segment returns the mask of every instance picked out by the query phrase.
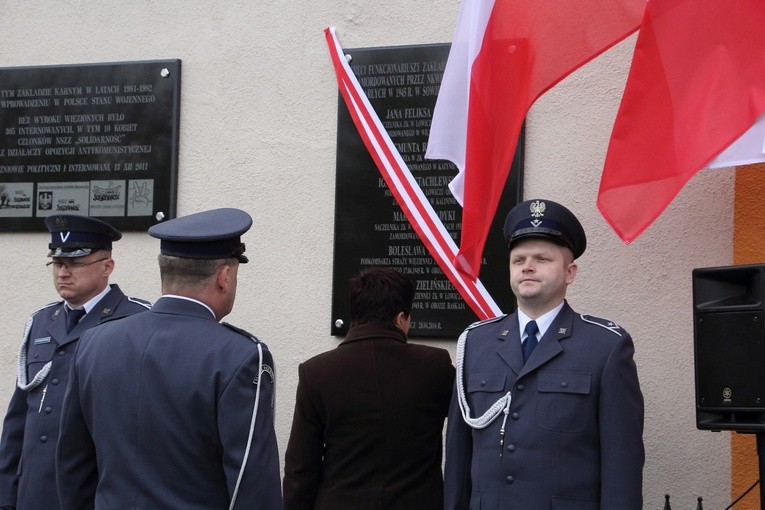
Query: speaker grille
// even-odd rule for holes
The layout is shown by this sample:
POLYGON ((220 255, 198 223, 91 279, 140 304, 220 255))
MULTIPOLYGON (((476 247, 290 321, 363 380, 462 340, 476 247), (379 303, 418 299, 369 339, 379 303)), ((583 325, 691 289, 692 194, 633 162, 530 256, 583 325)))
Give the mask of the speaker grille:
POLYGON ((765 351, 763 344, 765 333, 762 309, 736 312, 700 312, 696 313, 695 338, 697 405, 700 410, 711 410, 744 411, 765 407, 765 351))

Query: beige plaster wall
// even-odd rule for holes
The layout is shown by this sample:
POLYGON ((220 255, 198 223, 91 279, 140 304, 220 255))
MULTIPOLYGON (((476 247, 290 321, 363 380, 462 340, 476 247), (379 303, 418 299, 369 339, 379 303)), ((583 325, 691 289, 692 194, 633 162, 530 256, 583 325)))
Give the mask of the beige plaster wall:
MULTIPOLYGON (((0 67, 179 58, 183 61, 178 199, 179 215, 220 206, 242 207, 254 217, 254 228, 245 236, 251 263, 240 272, 239 301, 227 320, 260 336, 275 354, 278 376, 277 429, 282 455, 289 435, 298 363, 339 343, 329 335, 332 260, 336 109, 337 91, 322 31, 332 23, 345 47, 386 46, 450 41, 459 6, 458 0, 409 1, 331 0, 294 1, 102 0, 0 0, 0 67)), ((657 222, 631 246, 624 246, 602 219, 595 206, 601 168, 634 43, 633 36, 556 86, 533 107, 527 122, 525 196, 551 198, 569 205, 581 218, 591 240, 569 297, 576 310, 615 319, 633 334, 646 406, 645 508, 659 508, 667 491, 678 508, 690 508, 700 494, 711 507, 726 506, 730 484, 729 434, 696 431, 694 415, 691 286, 691 268, 732 264, 733 175, 730 170, 701 173, 687 186, 657 222)), ((17 349, 26 316, 38 307, 57 298, 44 267, 47 235, 0 233, 3 261, 0 265, 0 406, 5 407, 13 387, 17 349)), ((156 241, 141 233, 129 233, 116 246, 117 269, 113 278, 127 293, 153 300, 159 296, 156 241)), ((455 339, 429 342, 454 352, 455 339)))

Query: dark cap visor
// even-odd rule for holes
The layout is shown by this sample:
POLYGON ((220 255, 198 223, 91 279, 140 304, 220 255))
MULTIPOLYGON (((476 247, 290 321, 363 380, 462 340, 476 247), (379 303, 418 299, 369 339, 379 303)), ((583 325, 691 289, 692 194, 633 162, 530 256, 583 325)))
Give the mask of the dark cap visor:
POLYGON ((104 248, 88 248, 84 247, 80 248, 71 248, 55 247, 50 250, 47 257, 64 258, 72 258, 81 257, 89 255, 95 251, 104 248))

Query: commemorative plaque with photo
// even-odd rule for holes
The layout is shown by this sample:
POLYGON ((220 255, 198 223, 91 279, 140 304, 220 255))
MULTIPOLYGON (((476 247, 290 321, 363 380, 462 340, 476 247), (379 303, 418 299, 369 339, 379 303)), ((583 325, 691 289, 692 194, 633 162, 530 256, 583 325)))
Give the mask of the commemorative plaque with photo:
POLYGON ((53 214, 75 214, 101 218, 123 231, 145 230, 158 221, 175 217, 178 162, 178 138, 181 60, 148 61, 51 66, 0 68, 0 231, 32 231, 45 230, 43 218, 53 214))
MULTIPOLYGON (((366 268, 377 266, 398 270, 412 279, 416 289, 409 337, 456 338, 465 327, 478 319, 428 252, 397 203, 359 135, 341 96, 339 96, 336 176, 335 229, 331 334, 341 336, 347 332, 349 325, 347 285, 350 278, 366 268)), ((459 246, 462 210, 447 185, 457 173, 457 167, 448 161, 424 159, 433 111, 449 52, 449 44, 352 49, 344 50, 351 57, 350 65, 390 137, 447 230, 459 246)), ((505 215, 521 199, 523 134, 521 135, 513 164, 485 246, 480 279, 503 312, 511 312, 515 306, 508 280, 508 253, 501 231, 505 215)))

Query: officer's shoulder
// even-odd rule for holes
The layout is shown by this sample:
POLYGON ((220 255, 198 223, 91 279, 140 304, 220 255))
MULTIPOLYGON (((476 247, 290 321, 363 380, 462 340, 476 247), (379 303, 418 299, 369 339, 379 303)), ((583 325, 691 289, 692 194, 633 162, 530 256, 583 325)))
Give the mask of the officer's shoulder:
POLYGON ((496 323, 504 319, 508 314, 503 314, 498 316, 491 318, 475 322, 466 327, 464 331, 466 332, 474 329, 496 323))
POLYGON ((608 319, 586 314, 580 314, 579 317, 582 322, 596 326, 598 326, 620 337, 626 336, 627 332, 615 322, 608 319))
POLYGON ((129 296, 125 296, 126 300, 129 302, 144 308, 147 309, 151 309, 153 305, 153 303, 147 300, 142 299, 140 298, 129 296))
POLYGON ((261 343, 257 337, 245 330, 241 328, 232 325, 226 322, 221 322, 220 324, 229 330, 249 340, 255 344, 261 343))
POLYGON ((33 318, 39 314, 44 311, 60 305, 63 303, 63 299, 58 301, 52 302, 43 306, 35 311, 29 316, 33 318))

